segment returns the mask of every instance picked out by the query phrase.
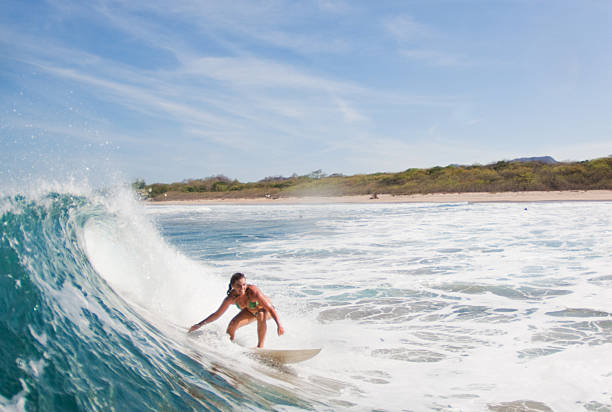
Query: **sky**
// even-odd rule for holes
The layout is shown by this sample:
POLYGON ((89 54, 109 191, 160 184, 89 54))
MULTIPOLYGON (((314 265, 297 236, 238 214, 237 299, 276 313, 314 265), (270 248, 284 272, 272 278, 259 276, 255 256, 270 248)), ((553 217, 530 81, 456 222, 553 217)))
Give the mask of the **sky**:
POLYGON ((118 174, 127 180, 142 178, 148 183, 179 181, 221 174, 247 183, 271 176, 304 175, 316 170, 349 175, 458 164, 483 164, 520 157, 549 155, 558 160, 584 160, 612 155, 612 2, 607 0, 450 0, 356 1, 306 0, 302 1, 108 0, 68 1, 0 0, 0 180, 89 175, 96 179, 118 174))

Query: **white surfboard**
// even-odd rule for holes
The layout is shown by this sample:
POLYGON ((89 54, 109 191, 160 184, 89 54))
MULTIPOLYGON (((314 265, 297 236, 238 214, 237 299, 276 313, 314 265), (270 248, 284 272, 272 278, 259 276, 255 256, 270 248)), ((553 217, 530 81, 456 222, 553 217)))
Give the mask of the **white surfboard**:
POLYGON ((249 351, 252 356, 261 360, 279 364, 288 364, 301 362, 310 359, 318 354, 321 350, 320 348, 314 349, 264 349, 254 348, 249 351))

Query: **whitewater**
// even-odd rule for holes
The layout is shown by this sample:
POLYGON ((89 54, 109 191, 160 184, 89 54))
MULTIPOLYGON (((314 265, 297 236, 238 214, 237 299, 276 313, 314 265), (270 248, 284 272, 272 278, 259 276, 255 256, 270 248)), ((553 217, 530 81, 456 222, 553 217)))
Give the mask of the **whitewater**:
POLYGON ((139 203, 128 190, 56 190, 33 194, 12 194, 0 199, 0 409, 8 411, 133 410, 386 411, 612 411, 612 202, 397 204, 231 205, 168 205, 139 203), (222 318, 189 335, 186 329, 220 307, 231 274, 240 271, 274 303, 286 332, 279 338, 271 321, 265 346, 272 348, 322 347, 320 355, 303 363, 287 366, 268 365, 250 357, 247 349, 257 343, 254 323, 239 330, 234 344, 226 337, 225 328, 238 309, 231 308, 222 318))

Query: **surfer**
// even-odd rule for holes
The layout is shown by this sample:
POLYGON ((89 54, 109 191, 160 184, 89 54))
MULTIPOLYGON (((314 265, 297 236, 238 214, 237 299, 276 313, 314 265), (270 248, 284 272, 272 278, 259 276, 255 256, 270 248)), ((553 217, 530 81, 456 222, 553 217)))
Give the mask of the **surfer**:
POLYGON ((230 340, 234 340, 235 333, 237 329, 250 323, 256 320, 257 322, 258 348, 262 348, 264 343, 267 327, 266 323, 268 319, 273 318, 277 325, 277 332, 280 337, 285 332, 279 320, 277 313, 267 297, 255 285, 247 284, 245 275, 241 273, 235 273, 231 277, 226 297, 220 306, 216 311, 200 322, 190 327, 189 332, 195 331, 205 324, 210 323, 214 321, 224 314, 230 305, 234 304, 241 310, 230 322, 226 331, 230 335, 230 340))

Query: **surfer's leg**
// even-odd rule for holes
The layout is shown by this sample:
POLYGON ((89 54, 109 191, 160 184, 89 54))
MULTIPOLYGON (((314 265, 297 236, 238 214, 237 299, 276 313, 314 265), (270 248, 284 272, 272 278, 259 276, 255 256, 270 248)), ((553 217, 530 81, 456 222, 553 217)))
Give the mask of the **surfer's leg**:
POLYGON ((255 318, 252 313, 245 309, 243 309, 231 320, 227 328, 226 333, 228 333, 230 337, 230 340, 234 340, 235 333, 237 329, 250 323, 255 320, 255 318))
POLYGON ((271 318, 270 313, 264 309, 260 309, 256 315, 257 323, 258 343, 257 347, 259 348, 263 347, 265 337, 267 329, 267 320, 271 318))

